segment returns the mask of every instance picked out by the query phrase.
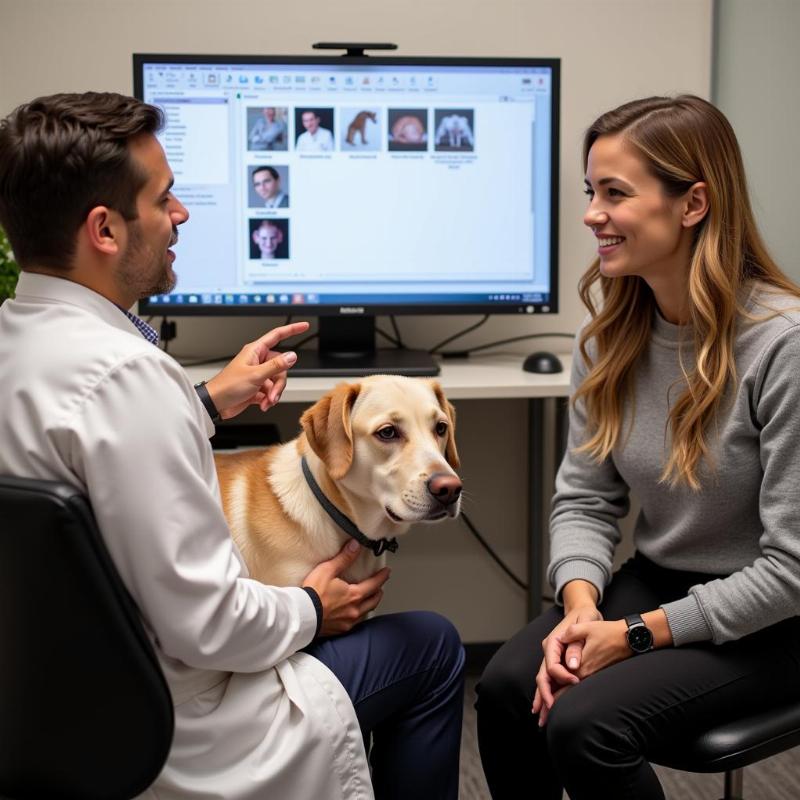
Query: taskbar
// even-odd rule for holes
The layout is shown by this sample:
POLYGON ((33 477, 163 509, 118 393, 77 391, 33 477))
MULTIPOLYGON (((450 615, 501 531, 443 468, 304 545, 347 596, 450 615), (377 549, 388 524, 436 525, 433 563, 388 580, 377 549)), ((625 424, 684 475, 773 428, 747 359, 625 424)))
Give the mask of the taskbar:
POLYGON ((451 293, 399 294, 322 294, 306 292, 265 292, 247 293, 203 292, 193 293, 189 292, 157 295, 148 297, 146 301, 150 306, 171 306, 194 305, 217 306, 260 306, 323 305, 327 306, 428 305, 447 305, 530 304, 535 307, 549 304, 550 294, 543 292, 504 293, 471 293, 455 294, 451 293))

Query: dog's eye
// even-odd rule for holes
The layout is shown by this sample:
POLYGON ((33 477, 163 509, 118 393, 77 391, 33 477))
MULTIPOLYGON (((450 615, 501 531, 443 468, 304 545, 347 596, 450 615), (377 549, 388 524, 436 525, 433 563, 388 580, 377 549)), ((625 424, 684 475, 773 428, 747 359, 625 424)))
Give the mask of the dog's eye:
POLYGON ((435 430, 438 437, 444 437, 447 433, 448 429, 448 425, 445 421, 441 421, 436 424, 435 430))
POLYGON ((388 425, 376 431, 376 436, 381 439, 387 441, 399 438, 399 432, 394 426, 388 425))

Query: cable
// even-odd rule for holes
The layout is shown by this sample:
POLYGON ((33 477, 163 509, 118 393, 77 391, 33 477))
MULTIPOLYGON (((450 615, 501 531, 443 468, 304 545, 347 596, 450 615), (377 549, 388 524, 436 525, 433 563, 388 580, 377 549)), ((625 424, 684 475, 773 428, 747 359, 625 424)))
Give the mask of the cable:
POLYGON ((297 350, 301 349, 303 345, 318 338, 319 334, 315 332, 297 342, 293 346, 293 350, 297 350))
POLYGON ((529 339, 542 338, 565 338, 574 339, 576 334, 568 333, 550 332, 552 333, 541 333, 518 336, 480 345, 460 351, 452 351, 439 353, 444 357, 463 356, 497 346, 501 345, 529 339))
MULTIPOLYGON (((481 535, 465 513, 461 512, 460 517, 481 545, 506 574, 507 574, 516 585, 527 592, 530 589, 529 584, 522 582, 499 557, 481 535)), ((547 602, 554 603, 554 597, 547 595, 542 595, 542 600, 547 602)))
POLYGON ((428 350, 428 353, 432 355, 437 353, 439 348, 472 331, 484 324, 489 319, 490 315, 486 314, 479 322, 443 340, 433 347, 428 350))
POLYGON ((516 585, 525 591, 529 590, 529 585, 520 580, 500 558, 480 534, 467 515, 462 511, 459 517, 465 524, 481 545, 498 565, 510 578, 516 585))
POLYGON ((390 320, 394 330, 399 348, 406 349, 406 345, 403 343, 401 334, 394 315, 390 315, 390 320))
POLYGON ((393 344, 399 349, 404 349, 404 348, 400 341, 376 326, 375 331, 380 335, 393 344))
POLYGON ((176 323, 169 321, 167 316, 165 314, 162 318, 160 329, 160 339, 163 343, 163 352, 168 353, 169 342, 176 337, 176 323))

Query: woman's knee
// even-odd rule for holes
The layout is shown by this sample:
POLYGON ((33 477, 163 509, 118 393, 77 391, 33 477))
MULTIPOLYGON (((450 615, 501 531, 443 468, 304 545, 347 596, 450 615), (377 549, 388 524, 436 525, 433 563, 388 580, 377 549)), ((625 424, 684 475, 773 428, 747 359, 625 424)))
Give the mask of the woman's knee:
POLYGON ((563 754, 574 751, 580 753, 583 740, 587 733, 590 722, 590 713, 586 704, 573 701, 579 694, 574 686, 557 698, 548 714, 546 724, 546 732, 549 752, 553 754, 563 754))
POLYGON ((528 625, 497 650, 487 665, 477 686, 478 700, 476 706, 480 712, 481 705, 505 706, 518 711, 524 708, 525 713, 530 713, 536 687, 535 678, 543 657, 542 653, 541 642, 558 621, 558 615, 549 612, 528 625))
POLYGON ((605 702, 594 702, 600 699, 592 691, 592 687, 579 684, 568 690, 557 699, 548 716, 546 726, 548 750, 553 761, 560 769, 571 768, 581 765, 586 768, 593 764, 599 764, 614 761, 614 754, 622 755, 632 750, 627 728, 617 709, 605 702))
POLYGON ((476 708, 479 713, 487 712, 520 714, 529 713, 533 695, 535 674, 526 670, 520 671, 515 659, 509 657, 504 646, 499 649, 490 660, 483 672, 476 687, 476 708))

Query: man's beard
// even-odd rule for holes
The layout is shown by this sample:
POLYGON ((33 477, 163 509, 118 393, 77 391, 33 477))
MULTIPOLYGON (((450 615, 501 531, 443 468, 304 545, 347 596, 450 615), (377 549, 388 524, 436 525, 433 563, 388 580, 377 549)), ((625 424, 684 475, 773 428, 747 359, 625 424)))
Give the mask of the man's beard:
MULTIPOLYGON (((129 237, 128 246, 121 260, 118 273, 120 282, 140 299, 159 294, 168 294, 176 285, 177 277, 172 269, 166 249, 160 257, 146 243, 137 222, 133 221, 128 225, 129 237)), ((173 225, 173 233, 169 246, 173 246, 178 240, 177 228, 173 225)))

